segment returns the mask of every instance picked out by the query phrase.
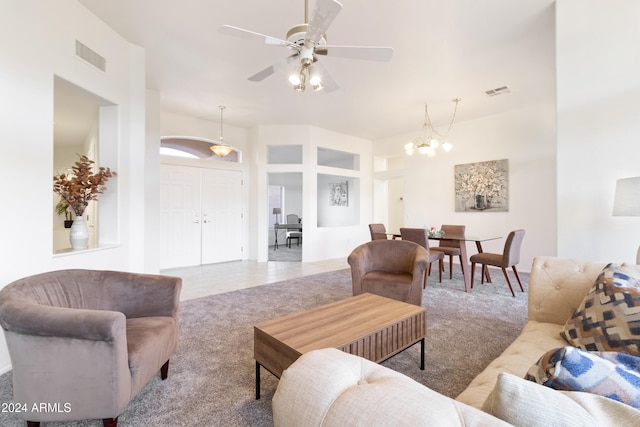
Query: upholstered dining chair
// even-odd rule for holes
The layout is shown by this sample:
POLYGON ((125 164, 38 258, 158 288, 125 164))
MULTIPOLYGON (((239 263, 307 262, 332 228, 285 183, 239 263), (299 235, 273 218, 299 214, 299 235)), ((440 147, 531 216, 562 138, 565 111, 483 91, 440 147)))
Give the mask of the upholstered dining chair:
POLYGON ((437 261, 438 262, 439 282, 442 283, 442 277, 444 254, 442 251, 430 250, 427 232, 426 228, 400 228, 401 239, 404 241, 411 241, 418 244, 427 249, 429 256, 429 265, 427 274, 425 276, 423 288, 426 288, 428 277, 431 271, 433 263, 437 261))
POLYGON ((27 421, 28 426, 37 426, 44 421, 66 421, 90 419, 103 419, 104 426, 116 426, 119 415, 138 392, 159 372, 162 379, 167 378, 170 356, 177 350, 179 298, 182 280, 175 277, 111 271, 83 270, 60 270, 23 278, 8 285, 0 291, 0 323, 5 335, 12 366, 13 400, 30 408, 43 403, 67 402, 69 407, 59 411, 28 411, 15 414, 27 421))
POLYGON ((377 223, 373 224, 369 224, 369 228, 371 236, 371 241, 378 240, 387 240, 388 238, 386 232, 386 228, 384 224, 380 224, 377 223))
MULTIPOLYGON (((289 248, 291 247, 291 240, 295 238, 298 246, 302 237, 302 232, 297 229, 286 230, 286 243, 289 248)), ((286 218, 287 224, 299 224, 300 222, 298 215, 294 214, 288 214, 286 218)))
MULTIPOLYGON (((453 263, 453 257, 456 256, 460 259, 461 270, 463 261, 462 259, 460 245, 463 244, 467 244, 464 241, 452 240, 443 239, 445 240, 440 240, 438 246, 432 247, 431 250, 443 252, 447 256, 449 257, 449 261, 450 279, 452 279, 453 263)), ((444 231, 444 236, 450 235, 451 236, 464 236, 466 227, 463 225, 442 225, 441 230, 444 231)), ((462 271, 464 276, 464 269, 462 271)))
POLYGON ((515 296, 506 268, 511 267, 514 273, 522 292, 524 291, 516 266, 520 261, 520 251, 523 238, 525 234, 525 230, 519 229, 509 233, 505 242, 503 253, 499 254, 493 253, 479 253, 470 257, 471 267, 471 287, 473 288, 475 265, 482 264, 481 275, 481 283, 484 283, 485 269, 489 266, 495 266, 501 268, 513 297, 515 296))
POLYGON ((348 262, 351 268, 353 294, 354 296, 364 293, 372 293, 416 305, 421 306, 424 277, 429 264, 428 251, 423 247, 413 242, 400 240, 377 240, 365 243, 355 248, 348 257, 348 262))

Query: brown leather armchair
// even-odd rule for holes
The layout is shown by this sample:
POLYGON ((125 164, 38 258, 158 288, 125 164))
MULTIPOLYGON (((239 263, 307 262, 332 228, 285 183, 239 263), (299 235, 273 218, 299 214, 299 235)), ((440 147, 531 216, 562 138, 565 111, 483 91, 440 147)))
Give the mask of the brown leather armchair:
POLYGON ((422 302, 422 293, 425 274, 429 264, 429 253, 425 248, 413 242, 398 240, 375 240, 363 244, 354 249, 348 257, 348 262, 351 268, 353 293, 354 296, 364 293, 371 293, 420 306, 422 302))
POLYGON ((181 278, 110 271, 82 270, 60 270, 23 278, 8 285, 0 291, 0 324, 4 330, 13 369, 13 398, 30 408, 35 404, 64 402, 69 410, 53 412, 29 412, 19 414, 32 426, 37 426, 42 421, 63 421, 89 419, 103 419, 104 426, 115 426, 119 415, 137 393, 160 371, 163 380, 167 377, 170 357, 177 349, 179 296, 182 282, 181 278))

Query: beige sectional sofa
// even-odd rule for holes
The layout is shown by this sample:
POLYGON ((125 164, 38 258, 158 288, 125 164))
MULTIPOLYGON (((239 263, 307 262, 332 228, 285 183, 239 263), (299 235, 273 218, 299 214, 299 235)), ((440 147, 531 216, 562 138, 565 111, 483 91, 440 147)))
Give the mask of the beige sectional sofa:
POLYGON ((514 425, 524 426, 563 425, 640 425, 640 411, 622 403, 589 393, 557 391, 523 379, 530 367, 548 350, 568 345, 559 335, 562 328, 586 295, 606 264, 551 257, 538 257, 533 261, 528 290, 528 321, 518 338, 496 359, 470 383, 468 387, 454 400, 439 394, 401 374, 367 360, 332 349, 319 350, 305 354, 283 374, 273 400, 274 422, 276 426, 401 425, 483 426, 514 425))

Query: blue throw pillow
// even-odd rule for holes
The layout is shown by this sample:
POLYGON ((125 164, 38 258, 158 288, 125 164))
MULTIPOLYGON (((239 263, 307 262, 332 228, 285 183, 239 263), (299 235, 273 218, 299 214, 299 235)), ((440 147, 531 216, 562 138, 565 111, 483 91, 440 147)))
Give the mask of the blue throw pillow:
POLYGON ((570 346, 568 346, 547 351, 527 373, 525 378, 557 390, 576 391, 586 392, 603 396, 629 405, 635 408, 640 408, 640 357, 628 354, 615 352, 590 352, 570 346))

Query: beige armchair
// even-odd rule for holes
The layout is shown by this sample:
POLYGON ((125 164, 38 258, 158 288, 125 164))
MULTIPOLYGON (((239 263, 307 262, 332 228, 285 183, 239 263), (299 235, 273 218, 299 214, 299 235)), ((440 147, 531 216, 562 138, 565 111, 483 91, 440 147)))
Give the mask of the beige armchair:
POLYGON ((420 306, 422 302, 422 293, 425 274, 429 264, 429 253, 425 248, 413 242, 398 240, 375 240, 363 244, 354 249, 348 257, 348 262, 351 268, 353 293, 354 296, 364 293, 371 293, 420 306))
POLYGON ((0 291, 0 324, 4 330, 13 369, 13 401, 26 404, 27 408, 44 403, 65 404, 62 411, 20 413, 30 426, 37 426, 42 421, 63 421, 89 419, 103 419, 104 426, 115 426, 119 415, 137 393, 160 371, 163 380, 167 377, 170 356, 176 351, 178 339, 178 313, 181 278, 110 271, 82 270, 61 270, 23 278, 8 285, 0 291))

